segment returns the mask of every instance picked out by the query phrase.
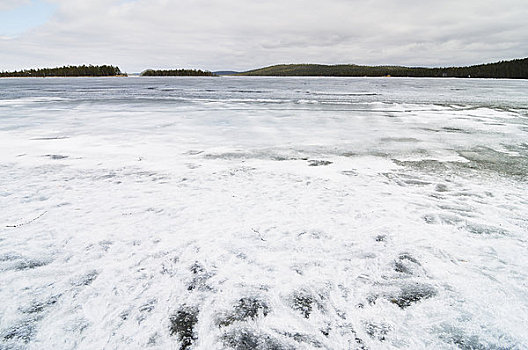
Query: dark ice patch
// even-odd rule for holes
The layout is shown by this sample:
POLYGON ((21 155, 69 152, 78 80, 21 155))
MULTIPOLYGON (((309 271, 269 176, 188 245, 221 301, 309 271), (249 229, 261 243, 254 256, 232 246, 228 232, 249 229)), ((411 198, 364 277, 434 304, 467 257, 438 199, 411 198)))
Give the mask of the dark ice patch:
MULTIPOLYGON (((388 172, 390 173, 382 173, 383 176, 400 186, 404 187, 413 186, 426 186, 431 184, 430 182, 424 181, 415 176, 413 176, 401 173, 392 173, 388 172)), ((393 160, 396 162, 398 161, 393 160)))
POLYGON ((454 162, 442 162, 435 160, 426 159, 418 161, 402 161, 395 159, 391 160, 396 164, 401 166, 413 168, 426 172, 430 172, 439 173, 444 172, 454 167, 454 162))
POLYGON ((72 280, 71 284, 74 286, 78 286, 78 287, 90 285, 97 277, 99 273, 95 270, 93 270, 89 272, 73 280, 72 280))
POLYGON ((153 311, 157 303, 157 299, 150 299, 144 304, 139 307, 139 311, 142 313, 149 313, 153 311))
MULTIPOLYGON (((379 297, 379 295, 375 293, 372 294, 368 295, 367 294, 366 300, 369 306, 370 305, 375 305, 379 297)), ((359 306, 359 308, 363 308, 364 306, 365 305, 361 303, 357 306, 359 306)))
POLYGON ((226 172, 228 175, 232 176, 243 175, 247 175, 252 173, 252 172, 257 169, 253 167, 241 166, 243 167, 233 168, 231 169, 226 172))
POLYGON ((23 257, 19 255, 14 253, 2 253, 4 254, 0 254, 0 263, 3 262, 7 262, 15 260, 20 259, 23 257))
POLYGON ((98 177, 97 178, 97 179, 101 179, 105 180, 106 179, 112 179, 116 177, 118 175, 114 173, 107 173, 109 174, 102 175, 98 177))
POLYGON ((415 143, 419 141, 418 139, 409 137, 385 137, 380 139, 381 142, 385 142, 390 143, 388 142, 407 143, 415 143))
POLYGON ((315 301, 313 296, 303 291, 296 291, 292 297, 291 308, 301 313, 305 318, 309 318, 310 314, 312 313, 314 301, 315 301))
POLYGON ((346 170, 341 172, 343 175, 350 176, 357 176, 359 175, 357 171, 351 170, 346 170))
POLYGON ((50 261, 52 260, 40 259, 35 259, 23 258, 19 260, 13 265, 13 269, 19 271, 24 270, 28 270, 33 269, 47 265, 52 262, 50 261))
POLYGON ((227 153, 211 154, 206 154, 203 156, 205 159, 209 159, 216 160, 216 159, 227 160, 248 159, 255 158, 253 154, 252 153, 240 152, 225 152, 227 153))
POLYGON ((378 235, 375 237, 375 241, 378 242, 385 242, 387 240, 387 236, 385 235, 378 235))
POLYGON ((267 303, 263 300, 259 298, 255 297, 245 297, 240 299, 230 312, 227 313, 217 322, 219 326, 225 327, 230 325, 237 321, 245 321, 250 319, 253 320, 261 315, 265 317, 269 314, 270 308, 267 303))
POLYGON ((348 349, 352 349, 356 350, 360 349, 363 350, 367 350, 368 348, 365 344, 363 340, 358 336, 356 331, 351 323, 342 323, 337 326, 336 331, 340 334, 349 338, 353 338, 353 343, 350 339, 348 349))
POLYGON ((157 304, 158 300, 156 299, 151 299, 146 302, 146 303, 138 307, 139 314, 136 319, 138 322, 138 324, 141 324, 149 315, 155 308, 157 304))
POLYGON ((303 343, 308 344, 316 348, 322 348, 324 345, 313 336, 312 335, 304 334, 297 332, 277 332, 280 334, 292 339, 298 343, 303 343))
POLYGON ((330 336, 330 332, 332 331, 332 327, 328 324, 327 325, 319 330, 323 336, 328 337, 330 336))
POLYGON ((59 160, 68 158, 69 156, 53 154, 47 154, 49 155, 44 155, 47 157, 53 160, 59 160))
POLYGON ((508 232, 504 230, 504 229, 493 226, 475 223, 467 223, 465 226, 466 230, 470 232, 471 233, 479 235, 504 235, 508 232))
POLYGON ((58 302, 59 298, 59 296, 53 296, 44 300, 35 300, 28 306, 24 308, 21 308, 20 311, 25 314, 38 314, 43 312, 50 307, 54 305, 58 302))
POLYGON ((448 190, 448 189, 447 185, 443 184, 437 184, 435 187, 435 191, 440 192, 447 192, 448 190))
POLYGON ((325 232, 317 230, 312 230, 308 231, 303 231, 298 234, 297 233, 297 237, 306 237, 310 238, 317 239, 327 238, 328 236, 325 232))
POLYGON ((381 341, 385 341, 392 328, 390 325, 382 323, 380 324, 366 322, 364 326, 365 328, 365 332, 373 339, 375 339, 381 341))
POLYGON ((119 318, 124 321, 128 319, 130 315, 131 312, 132 311, 128 309, 123 311, 119 314, 119 318))
POLYGON ((79 335, 86 331, 90 325, 90 323, 86 318, 82 317, 76 317, 76 318, 69 320, 67 324, 66 324, 64 328, 67 332, 72 333, 79 335))
POLYGON ((327 166, 333 163, 334 162, 323 160, 308 160, 308 166, 327 166))
POLYGON ((23 320, 9 327, 1 332, 0 335, 1 339, 6 342, 22 343, 26 344, 30 342, 33 338, 37 332, 37 323, 40 319, 40 317, 32 317, 23 320))
POLYGON ((191 163, 187 163, 185 164, 189 170, 190 168, 191 170, 200 168, 203 165, 191 163))
POLYGON ((112 241, 107 240, 103 240, 98 243, 99 245, 103 250, 103 251, 107 252, 110 248, 113 243, 112 241))
POLYGON ((290 344, 281 341, 272 335, 254 330, 243 328, 239 329, 233 329, 223 334, 222 341, 225 347, 236 350, 293 350, 296 348, 290 344))
POLYGON ((394 262, 394 269, 396 272, 408 275, 416 275, 423 271, 421 269, 421 264, 414 257, 407 253, 401 253, 398 257, 394 262))
POLYGON ((139 312, 143 314, 144 313, 151 313, 156 307, 157 302, 158 304, 158 299, 150 299, 144 304, 139 307, 139 312))
POLYGON ((45 137, 33 138, 29 140, 40 140, 40 141, 55 140, 67 139, 70 137, 66 136, 58 136, 54 137, 45 137))
POLYGON ((464 218, 462 218, 458 215, 454 214, 439 214, 437 217, 438 221, 441 223, 451 225, 456 225, 464 221, 464 218))
POLYGON ((477 335, 468 335, 463 329, 448 325, 443 325, 439 332, 439 338, 448 344, 453 345, 457 348, 463 350, 501 350, 522 348, 514 341, 505 335, 500 336, 501 342, 500 344, 491 343, 484 341, 477 335))
POLYGON ((459 217, 461 216, 450 214, 440 214, 439 217, 442 223, 453 225, 457 224, 464 221, 464 218, 459 217))
POLYGON ((458 215, 460 215, 468 217, 473 217, 473 211, 474 211, 471 207, 467 206, 455 205, 440 204, 439 206, 438 204, 438 208, 456 213, 458 215))
POLYGON ((444 338, 446 342, 456 346, 459 350, 487 350, 494 349, 486 345, 480 343, 478 336, 467 336, 464 334, 452 334, 448 337, 444 338))
POLYGON ((205 273, 205 269, 199 262, 195 262, 192 266, 191 264, 190 271, 194 274, 201 274, 205 273))
POLYGON ((499 152, 487 147, 477 147, 470 150, 458 152, 460 156, 470 161, 469 163, 463 163, 468 167, 473 169, 493 171, 501 174, 514 175, 518 175, 524 177, 528 176, 528 159, 525 157, 512 155, 508 153, 499 152))
POLYGON ((423 283, 415 283, 409 284, 403 286, 398 294, 395 296, 390 297, 389 301, 397 305, 403 309, 412 305, 422 300, 431 298, 437 295, 436 289, 431 285, 423 283))
POLYGON ((443 127, 440 129, 446 132, 453 133, 462 133, 466 134, 470 133, 470 132, 463 129, 458 128, 454 127, 443 127))
POLYGON ((147 346, 154 346, 158 345, 158 342, 161 337, 160 336, 158 333, 153 333, 149 338, 147 342, 147 346))
POLYGON ((194 307, 183 306, 175 314, 170 317, 170 326, 169 331, 171 336, 177 336, 180 343, 180 350, 184 350, 189 348, 197 338, 195 333, 194 328, 198 321, 198 316, 199 312, 198 308, 194 307))
POLYGON ((195 262, 190 268, 192 274, 192 278, 187 287, 189 291, 195 290, 195 289, 203 291, 208 291, 212 289, 207 283, 208 279, 212 277, 213 273, 208 272, 199 262, 195 262))
POLYGON ((432 184, 429 182, 416 179, 409 178, 403 180, 403 183, 407 185, 420 186, 426 186, 432 184))

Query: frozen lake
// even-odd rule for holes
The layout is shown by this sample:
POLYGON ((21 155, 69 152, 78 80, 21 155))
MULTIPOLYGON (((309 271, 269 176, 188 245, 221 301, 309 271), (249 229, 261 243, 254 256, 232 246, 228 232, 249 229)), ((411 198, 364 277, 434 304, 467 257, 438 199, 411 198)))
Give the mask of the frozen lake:
POLYGON ((221 78, 92 78, 0 79, 0 349, 435 349, 528 349, 528 80, 364 78, 221 78))

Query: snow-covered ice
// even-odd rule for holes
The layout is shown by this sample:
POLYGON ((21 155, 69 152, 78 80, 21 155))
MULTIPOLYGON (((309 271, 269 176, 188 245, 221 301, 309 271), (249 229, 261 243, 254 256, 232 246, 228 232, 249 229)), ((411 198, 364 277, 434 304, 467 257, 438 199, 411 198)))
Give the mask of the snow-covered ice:
POLYGON ((528 82, 507 80, 368 78, 128 78, 0 79, 0 349, 528 349, 528 82))

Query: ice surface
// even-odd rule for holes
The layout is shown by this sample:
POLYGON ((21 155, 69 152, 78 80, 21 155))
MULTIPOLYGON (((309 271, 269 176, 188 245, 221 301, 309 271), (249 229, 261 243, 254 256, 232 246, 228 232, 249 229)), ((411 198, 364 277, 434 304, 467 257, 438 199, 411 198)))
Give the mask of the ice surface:
POLYGON ((457 349, 524 349, 528 347, 528 103, 527 81, 450 79, 304 78, 222 78, 1 79, 0 89, 0 349, 457 349))

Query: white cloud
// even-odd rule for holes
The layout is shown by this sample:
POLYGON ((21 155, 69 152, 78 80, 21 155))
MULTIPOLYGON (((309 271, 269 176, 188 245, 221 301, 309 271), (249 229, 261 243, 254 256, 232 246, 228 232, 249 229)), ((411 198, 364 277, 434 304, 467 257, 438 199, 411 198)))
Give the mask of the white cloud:
MULTIPOLYGON (((113 0, 52 0, 58 5, 56 13, 48 23, 13 40, 0 39, 0 70, 25 67, 88 63, 99 64, 103 63, 116 64, 128 72, 138 71, 150 67, 192 67, 210 69, 246 69, 277 63, 309 62, 324 63, 395 64, 418 65, 459 65, 528 56, 528 7, 525 0, 505 0, 499 3, 491 0, 470 1, 446 0, 441 2, 409 0, 328 0, 324 1, 298 0, 260 0, 256 1, 236 0, 141 0, 133 1, 113 0)), ((1 1, 0 8, 7 5, 13 1, 1 1)))

